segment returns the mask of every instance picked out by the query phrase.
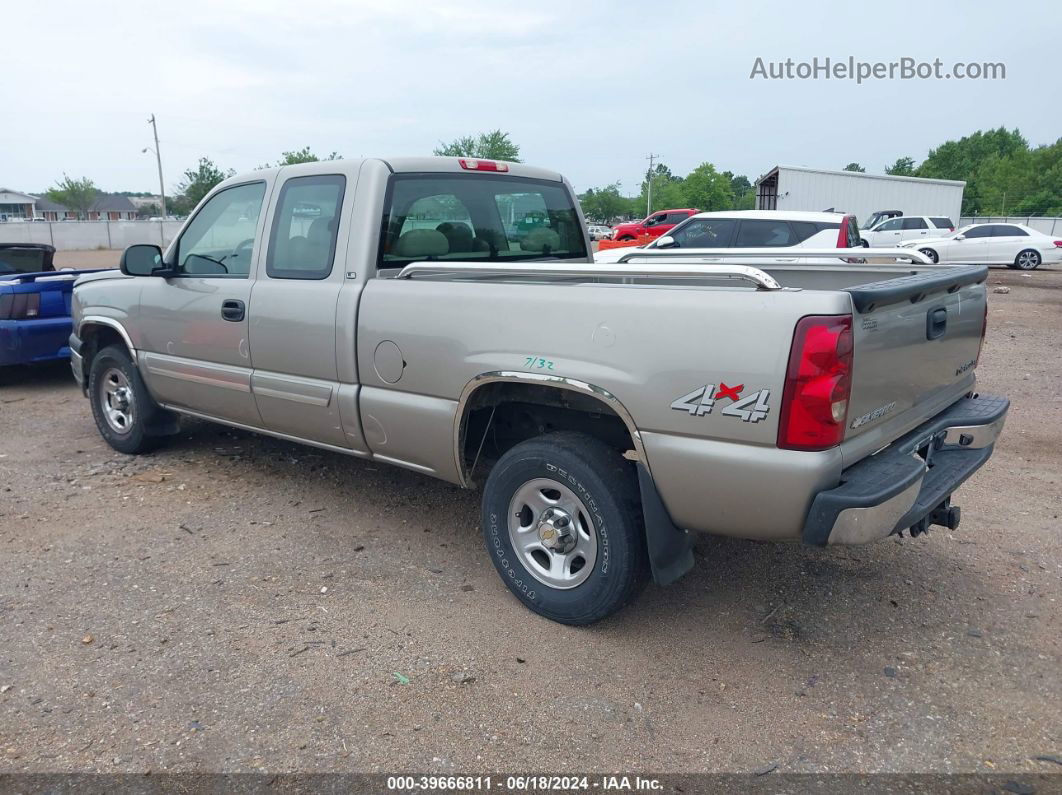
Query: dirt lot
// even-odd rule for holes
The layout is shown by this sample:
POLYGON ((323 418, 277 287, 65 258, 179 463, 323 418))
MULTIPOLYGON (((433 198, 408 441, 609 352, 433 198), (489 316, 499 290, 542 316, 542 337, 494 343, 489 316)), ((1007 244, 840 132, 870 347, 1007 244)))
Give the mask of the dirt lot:
POLYGON ((196 422, 158 454, 137 459, 116 454, 102 442, 65 366, 9 373, 0 400, 0 771, 303 770, 493 772, 560 771, 749 771, 775 762, 782 771, 1058 772, 1059 765, 1032 757, 1062 754, 1062 532, 1062 271, 992 272, 991 284, 1010 284, 1010 294, 992 294, 988 340, 980 370, 982 391, 1008 393, 1014 404, 995 457, 956 497, 965 512, 962 529, 856 548, 824 550, 703 538, 695 570, 669 589, 650 587, 636 604, 592 629, 559 627, 522 609, 500 583, 481 546, 477 495, 412 473, 196 422))
POLYGON ((54 256, 55 265, 59 268, 66 267, 81 269, 118 267, 122 251, 111 249, 96 249, 94 250, 81 250, 57 251, 54 256))

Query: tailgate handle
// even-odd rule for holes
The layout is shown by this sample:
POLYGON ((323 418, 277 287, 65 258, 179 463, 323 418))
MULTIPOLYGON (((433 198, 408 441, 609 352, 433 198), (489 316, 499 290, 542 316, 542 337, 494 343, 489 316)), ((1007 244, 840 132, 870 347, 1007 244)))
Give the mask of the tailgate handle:
POLYGON ((947 307, 939 307, 928 311, 927 315, 926 332, 926 337, 931 340, 941 337, 945 334, 947 322, 947 307))

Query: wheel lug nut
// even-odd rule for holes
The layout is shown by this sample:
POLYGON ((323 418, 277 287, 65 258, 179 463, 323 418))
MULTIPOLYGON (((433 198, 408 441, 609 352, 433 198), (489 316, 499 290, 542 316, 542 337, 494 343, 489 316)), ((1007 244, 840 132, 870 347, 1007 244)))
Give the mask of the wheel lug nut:
POLYGON ((567 517, 562 517, 555 522, 555 527, 560 528, 567 527, 571 520, 567 517))

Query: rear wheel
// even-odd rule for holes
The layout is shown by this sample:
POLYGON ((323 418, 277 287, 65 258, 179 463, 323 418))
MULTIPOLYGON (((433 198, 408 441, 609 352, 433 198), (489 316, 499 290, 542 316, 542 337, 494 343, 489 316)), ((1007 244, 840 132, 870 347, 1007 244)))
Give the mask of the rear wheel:
POLYGON ((94 418, 100 434, 110 446, 122 453, 137 454, 149 451, 157 446, 160 438, 148 434, 149 425, 160 411, 148 393, 136 367, 126 350, 119 346, 108 346, 99 351, 93 359, 90 370, 88 392, 94 418))
POLYGON ((636 477, 631 466, 618 452, 593 437, 578 433, 552 433, 517 445, 502 456, 489 475, 483 495, 483 530, 487 548, 495 567, 508 588, 528 608, 556 622, 578 625, 591 624, 619 610, 639 592, 650 576, 636 477))
POLYGON ((939 257, 937 253, 934 249, 930 248, 920 248, 918 251, 930 259, 934 263, 939 263, 939 257))
POLYGON ((1031 249, 1027 249, 1019 252, 1014 261, 1014 268, 1022 270, 1029 270, 1036 269, 1041 264, 1042 260, 1041 256, 1038 251, 1031 249))

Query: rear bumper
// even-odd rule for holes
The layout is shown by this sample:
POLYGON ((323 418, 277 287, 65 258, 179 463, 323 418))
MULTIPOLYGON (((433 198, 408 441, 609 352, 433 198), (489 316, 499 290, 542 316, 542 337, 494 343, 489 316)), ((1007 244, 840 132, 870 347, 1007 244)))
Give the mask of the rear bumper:
POLYGON ((0 366, 4 366, 35 363, 62 359, 68 357, 67 339, 71 329, 71 319, 67 317, 11 320, 0 320, 0 366))
POLYGON ((841 485, 821 492, 814 498, 803 529, 803 541, 815 545, 864 543, 912 528, 913 533, 924 531, 929 524, 958 524, 958 509, 949 509, 949 496, 989 459, 1006 417, 1010 402, 1004 397, 977 396, 964 398, 879 452, 843 471, 841 485))

